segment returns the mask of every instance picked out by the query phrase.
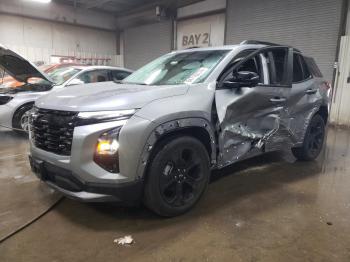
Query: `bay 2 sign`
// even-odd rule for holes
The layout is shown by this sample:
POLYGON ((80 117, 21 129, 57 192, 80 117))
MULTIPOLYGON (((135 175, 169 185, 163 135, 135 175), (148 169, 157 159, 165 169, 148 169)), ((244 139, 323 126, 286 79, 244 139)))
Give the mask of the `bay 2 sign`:
POLYGON ((197 33, 195 34, 187 34, 182 36, 182 48, 187 48, 196 46, 200 47, 209 46, 210 42, 210 34, 208 33, 197 33))

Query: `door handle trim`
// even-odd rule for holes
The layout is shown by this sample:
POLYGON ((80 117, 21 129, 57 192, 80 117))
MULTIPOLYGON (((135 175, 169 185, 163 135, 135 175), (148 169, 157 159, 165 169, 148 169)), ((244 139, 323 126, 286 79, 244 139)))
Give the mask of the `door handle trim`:
POLYGON ((271 102, 276 103, 281 102, 285 102, 286 100, 286 98, 282 97, 273 97, 275 98, 271 98, 270 101, 271 102))
POLYGON ((309 89, 304 92, 307 94, 315 94, 317 91, 317 89, 309 89))

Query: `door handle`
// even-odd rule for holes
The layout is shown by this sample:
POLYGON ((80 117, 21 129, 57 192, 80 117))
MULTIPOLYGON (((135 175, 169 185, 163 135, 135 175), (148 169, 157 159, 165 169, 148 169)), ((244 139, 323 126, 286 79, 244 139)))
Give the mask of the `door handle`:
POLYGON ((317 89, 309 89, 304 92, 307 94, 315 94, 317 91, 317 89))
POLYGON ((286 98, 282 97, 273 97, 275 98, 271 98, 270 101, 271 102, 275 103, 284 102, 286 101, 286 98))
POLYGON ((350 75, 347 79, 347 83, 350 83, 350 75))

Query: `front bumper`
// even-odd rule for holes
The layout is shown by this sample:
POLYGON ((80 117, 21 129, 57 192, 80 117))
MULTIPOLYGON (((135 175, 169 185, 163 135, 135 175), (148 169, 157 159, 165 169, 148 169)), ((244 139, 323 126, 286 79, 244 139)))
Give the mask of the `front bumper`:
POLYGON ((118 184, 108 184, 88 182, 80 180, 79 178, 70 171, 61 167, 56 166, 40 159, 29 156, 30 165, 32 170, 40 180, 44 181, 47 185, 61 193, 69 198, 85 202, 119 202, 128 205, 134 205, 138 204, 142 196, 143 188, 143 181, 141 180, 133 182, 118 184))
POLYGON ((12 128, 12 118, 14 111, 15 110, 7 105, 0 105, 0 125, 4 127, 12 128))
MULTIPOLYGON (((143 178, 137 175, 137 170, 139 162, 139 155, 143 148, 146 138, 145 127, 149 126, 149 121, 133 116, 127 123, 116 121, 75 127, 73 135, 71 154, 70 156, 60 155, 40 149, 34 145, 30 135, 30 155, 32 164, 37 163, 43 170, 41 179, 53 188, 72 198, 87 202, 93 202, 112 201, 129 203, 140 199, 142 192, 143 178), (111 173, 107 171, 94 162, 94 153, 98 139, 102 133, 124 124, 120 136, 119 173, 111 173)), ((40 177, 41 171, 36 170, 37 175, 40 177)))

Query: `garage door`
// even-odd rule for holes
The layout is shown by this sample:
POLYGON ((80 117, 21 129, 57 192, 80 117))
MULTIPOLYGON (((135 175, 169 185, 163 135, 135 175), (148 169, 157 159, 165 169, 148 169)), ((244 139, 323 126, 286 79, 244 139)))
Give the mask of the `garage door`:
POLYGON ((229 0, 228 5, 227 22, 226 39, 227 43, 239 43, 245 39, 256 40, 261 40, 295 46, 300 49, 306 54, 313 56, 317 62, 326 79, 332 80, 333 69, 335 58, 340 21, 342 0, 281 0, 249 0, 241 1, 229 0))
POLYGON ((137 69, 154 59, 166 53, 170 52, 171 48, 172 30, 171 21, 164 21, 158 23, 145 25, 143 26, 126 29, 124 35, 124 43, 125 67, 132 69, 137 69))

